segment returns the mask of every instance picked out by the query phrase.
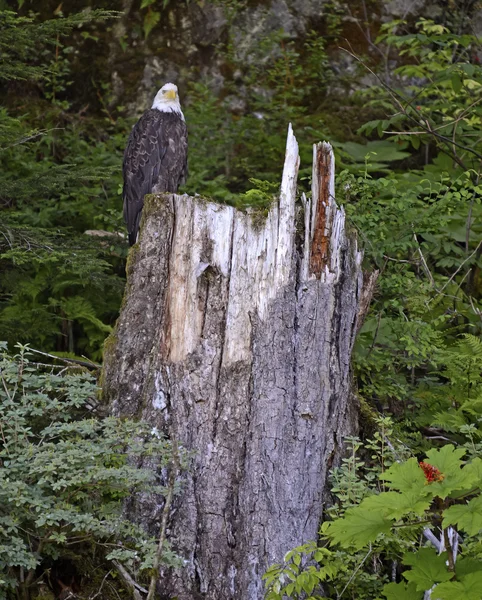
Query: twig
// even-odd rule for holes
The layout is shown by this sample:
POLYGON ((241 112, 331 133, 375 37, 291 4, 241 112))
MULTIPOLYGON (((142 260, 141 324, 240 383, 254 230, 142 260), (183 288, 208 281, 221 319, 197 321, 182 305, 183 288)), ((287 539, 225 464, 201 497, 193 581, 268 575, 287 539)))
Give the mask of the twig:
POLYGON ((104 577, 99 588, 98 592, 97 592, 93 595, 89 596, 89 600, 93 600, 100 595, 101 592, 105 582, 107 578, 111 573, 113 571, 109 570, 104 577))
POLYGON ((61 357, 48 353, 28 347, 28 351, 42 355, 57 360, 62 361, 66 363, 71 363, 87 367, 88 368, 93 368, 100 369, 102 366, 89 360, 84 360, 67 358, 61 357))
POLYGON ((369 311, 371 301, 375 291, 376 284, 379 274, 379 270, 375 270, 366 277, 364 275, 364 279, 362 289, 360 296, 359 308, 357 316, 356 329, 357 333, 359 332, 364 322, 369 311))
POLYGON ((4 378, 2 376, 2 382, 4 390, 9 401, 12 402, 12 397, 10 394, 8 389, 4 378))
POLYGON ((7 237, 5 233, 3 231, 1 232, 3 236, 7 242, 7 243, 9 246, 11 250, 13 247, 10 241, 7 237))
POLYGON ((55 127, 47 130, 42 130, 36 133, 26 137, 20 138, 14 143, 8 146, 0 147, 0 151, 8 150, 18 145, 25 143, 38 137, 43 136, 52 131, 59 130, 64 130, 64 128, 55 127))
POLYGON ((370 546, 369 549, 367 553, 363 559, 359 564, 352 574, 350 578, 343 589, 339 595, 337 592, 337 597, 340 598, 342 597, 347 588, 353 580, 357 573, 363 565, 368 558, 372 552, 372 546, 370 542, 370 546))
POLYGON ((472 269, 470 267, 464 276, 461 280, 455 292, 455 296, 457 299, 457 295, 462 286, 462 285, 467 277, 471 274, 472 269))
POLYGON ((434 279, 427 264, 420 247, 416 234, 414 232, 413 237, 414 239, 417 244, 417 249, 421 260, 422 266, 422 267, 432 286, 435 287, 435 284, 434 279))
MULTIPOLYGON (((431 127, 429 132, 434 132, 438 130, 446 128, 456 124, 465 117, 469 110, 479 103, 482 102, 482 98, 480 98, 471 104, 459 114, 459 116, 455 118, 448 122, 442 124, 436 127, 431 127)), ((383 133, 389 134, 408 135, 426 135, 427 131, 414 132, 400 131, 385 131, 384 129, 383 133)), ((412 105, 414 100, 413 98, 407 106, 412 105)))
MULTIPOLYGON (((476 193, 474 188, 474 190, 469 208, 466 224, 466 254, 469 250, 469 243, 470 233, 472 221, 472 216, 473 206, 475 201, 475 197, 476 193)), ((479 185, 480 176, 480 172, 479 172, 474 183, 476 187, 479 185)))
POLYGON ((482 244, 482 240, 481 240, 474 251, 460 264, 458 268, 444 285, 438 292, 438 293, 435 297, 430 300, 430 302, 433 300, 444 291, 444 290, 451 282, 466 262, 470 260, 477 252, 479 248, 482 244))
POLYGON ((124 568, 122 564, 116 561, 112 561, 117 570, 128 586, 131 589, 134 600, 144 600, 138 590, 142 590, 145 594, 147 591, 136 583, 125 568, 124 568))
POLYGON ((374 347, 377 339, 380 325, 383 312, 383 310, 381 310, 378 315, 377 325, 375 331, 372 343, 369 349, 368 354, 369 356, 373 350, 374 347))
POLYGON ((472 297, 469 294, 468 299, 474 313, 475 314, 482 320, 482 311, 475 306, 474 305, 472 297))
POLYGON ((169 477, 168 490, 163 510, 159 542, 154 560, 154 561, 148 595, 146 600, 153 600, 156 589, 156 585, 159 578, 160 565, 163 553, 166 536, 167 523, 174 493, 174 488, 179 470, 179 461, 177 441, 174 437, 172 443, 172 464, 169 477))
POLYGON ((390 261, 399 263, 416 264, 414 265, 418 264, 416 261, 412 260, 396 259, 384 254, 383 257, 384 258, 388 261, 390 261))
POLYGON ((402 459, 389 439, 385 434, 381 434, 386 444, 393 454, 397 463, 403 462, 402 461, 402 459))
MULTIPOLYGON (((426 126, 421 122, 407 112, 406 105, 412 108, 412 103, 394 90, 387 84, 352 51, 342 47, 339 48, 344 51, 358 62, 369 72, 374 76, 387 91, 402 113, 411 121, 422 127, 426 133, 430 134, 446 144, 450 147, 457 147, 471 153, 482 161, 482 154, 467 146, 461 144, 439 133, 431 127, 430 123, 425 119, 426 126), (406 102, 405 107, 402 102, 406 102)), ((451 152, 453 159, 465 170, 467 170, 466 166, 456 153, 451 152)))
POLYGON ((466 222, 466 229, 465 246, 465 250, 467 254, 469 250, 469 248, 470 234, 472 222, 472 214, 473 206, 475 198, 475 191, 474 193, 471 200, 471 201, 466 222))

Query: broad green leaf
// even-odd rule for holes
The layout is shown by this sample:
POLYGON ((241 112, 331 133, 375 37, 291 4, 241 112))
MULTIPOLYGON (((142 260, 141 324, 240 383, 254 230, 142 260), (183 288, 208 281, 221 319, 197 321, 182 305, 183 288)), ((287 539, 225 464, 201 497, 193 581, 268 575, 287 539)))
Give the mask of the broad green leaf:
POLYGON ((451 82, 453 90, 457 93, 459 93, 462 87, 462 81, 460 75, 457 73, 453 73, 451 77, 451 82))
POLYGON ((293 583, 291 583, 287 585, 285 589, 285 592, 289 597, 293 591, 295 587, 295 584, 293 583))
POLYGON ((338 519, 330 523, 326 530, 326 535, 331 539, 333 543, 337 543, 344 547, 348 547, 352 546, 359 549, 374 541, 378 535, 384 533, 389 534, 391 527, 391 521, 387 519, 379 512, 355 508, 348 511, 344 518, 338 519))
POLYGON ((458 558, 457 559, 455 568, 457 577, 459 580, 463 577, 471 573, 478 572, 482 572, 482 561, 471 558, 458 558))
POLYGON ((460 504, 454 505, 445 510, 443 514, 443 528, 448 527, 450 525, 457 525, 459 529, 462 529, 470 535, 477 535, 482 528, 482 496, 478 496, 466 504, 460 504))
MULTIPOLYGON (((394 463, 390 468, 381 478, 389 482, 390 482, 390 487, 401 492, 420 492, 427 487, 425 477, 423 472, 415 458, 411 458, 403 463, 394 463)), ((430 493, 428 489, 426 493, 430 493)))
POLYGON ((304 572, 300 574, 297 580, 297 584, 309 595, 311 594, 315 586, 319 581, 308 572, 304 572))
POLYGON ((413 568, 404 572, 403 575, 407 580, 414 583, 418 591, 428 590, 436 583, 449 581, 455 574, 448 572, 446 564, 447 557, 447 553, 437 554, 435 550, 431 548, 421 548, 418 552, 405 554, 403 561, 404 565, 409 565, 413 568))
POLYGON ((402 582, 398 583, 394 583, 386 584, 383 589, 382 594, 389 600, 421 600, 423 596, 423 592, 418 592, 414 583, 407 583, 402 582))
POLYGON ((466 454, 466 450, 463 448, 455 448, 452 444, 448 444, 439 449, 433 449, 428 451, 426 461, 437 468, 446 476, 450 474, 458 474, 462 466, 461 458, 466 454))
POLYGON ((428 452, 426 462, 435 467, 441 472, 444 477, 442 481, 431 483, 430 486, 434 494, 441 498, 445 498, 453 492, 465 489, 471 489, 476 482, 477 478, 474 471, 466 473, 462 468, 462 462, 461 458, 467 452, 462 448, 455 449, 453 445, 449 444, 439 449, 433 449, 428 452))
MULTIPOLYGON (((400 151, 392 141, 384 140, 380 141, 373 141, 366 144, 361 144, 354 142, 346 142, 342 144, 338 144, 350 157, 355 162, 365 163, 366 154, 370 154, 370 159, 376 160, 381 163, 386 163, 403 159, 411 155, 408 152, 400 151)), ((383 126, 385 122, 377 122, 377 126, 383 126)))
POLYGON ((368 497, 361 503, 360 508, 367 510, 375 510, 381 512, 385 517, 396 520, 407 514, 412 513, 423 515, 431 504, 432 498, 422 495, 423 489, 421 492, 411 491, 403 493, 397 492, 384 492, 380 494, 368 497))
MULTIPOLYGON (((482 488, 482 459, 477 457, 464 467, 463 470, 464 476, 470 479, 473 483, 474 488, 482 488)), ((473 404, 475 405, 475 401, 473 404)))
POLYGON ((482 596, 482 571, 471 573, 463 577, 458 581, 442 583, 435 588, 432 593, 432 600, 481 600, 482 596))
POLYGON ((459 66, 464 73, 470 77, 474 76, 475 69, 475 65, 468 63, 461 63, 459 66))

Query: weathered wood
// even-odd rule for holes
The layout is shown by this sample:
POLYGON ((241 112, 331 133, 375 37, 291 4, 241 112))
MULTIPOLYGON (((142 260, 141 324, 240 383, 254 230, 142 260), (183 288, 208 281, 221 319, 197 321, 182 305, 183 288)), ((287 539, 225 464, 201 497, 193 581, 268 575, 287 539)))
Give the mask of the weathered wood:
MULTIPOLYGON (((304 231, 296 232, 296 182, 299 163, 297 143, 290 126, 280 197, 264 219, 187 196, 166 195, 146 197, 139 244, 131 250, 124 304, 113 336, 105 348, 104 393, 116 414, 141 416, 157 427, 167 429, 185 447, 196 451, 170 522, 170 538, 176 550, 186 558, 186 569, 165 574, 162 585, 164 597, 251 600, 263 598, 262 574, 271 563, 280 562, 289 549, 316 537, 321 515, 328 470, 339 455, 344 436, 355 431, 356 409, 350 390, 350 361, 362 283, 361 258, 354 239, 345 233, 344 211, 334 201, 334 158, 329 143, 315 146, 313 197, 305 205, 304 231)), ((157 532, 163 506, 151 496, 129 510, 153 530, 157 532)))

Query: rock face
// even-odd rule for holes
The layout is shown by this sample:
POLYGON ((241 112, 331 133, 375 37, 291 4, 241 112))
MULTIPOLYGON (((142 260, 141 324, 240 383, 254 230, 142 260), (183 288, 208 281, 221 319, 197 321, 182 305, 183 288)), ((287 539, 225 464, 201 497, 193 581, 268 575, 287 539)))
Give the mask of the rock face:
MULTIPOLYGON (((280 44, 269 44, 270 38, 282 38, 284 43, 293 42, 301 57, 305 53, 307 41, 311 33, 323 40, 336 74, 354 71, 353 65, 339 49, 345 40, 359 53, 380 61, 380 55, 373 46, 380 24, 393 19, 405 19, 412 23, 422 16, 455 26, 456 30, 473 29, 477 32, 481 29, 482 11, 476 2, 454 3, 443 0, 356 0, 348 2, 332 0, 181 0, 155 1, 141 9, 142 3, 131 0, 107 0, 99 3, 92 0, 65 0, 61 5, 65 15, 83 9, 89 4, 94 8, 104 7, 121 12, 120 20, 100 26, 94 33, 100 41, 83 46, 72 68, 77 90, 75 94, 79 110, 89 103, 92 111, 99 91, 89 80, 94 74, 97 85, 110 79, 111 86, 98 108, 126 107, 128 116, 138 116, 150 105, 155 91, 168 80, 179 85, 182 99, 189 104, 189 88, 195 82, 203 82, 221 100, 237 89, 239 98, 232 99, 237 111, 243 104, 243 86, 250 84, 242 67, 281 55, 280 44), (154 25, 146 39, 144 26, 155 13, 154 25)), ((50 18, 59 5, 53 0, 37 0, 35 8, 43 18, 50 18)), ((260 87, 268 87, 265 81, 259 81, 260 87)), ((27 2, 22 10, 27 11, 27 2)))
MULTIPOLYGON (((363 0, 352 2, 334 2, 330 0, 262 0, 230 2, 217 1, 189 2, 171 0, 160 13, 159 21, 145 41, 142 34, 142 22, 146 15, 132 0, 124 0, 122 24, 114 28, 114 35, 122 39, 123 51, 115 39, 112 46, 110 65, 113 80, 119 77, 124 80, 131 112, 136 113, 145 109, 151 99, 153 89, 168 81, 175 81, 181 88, 185 98, 187 81, 200 80, 209 84, 215 93, 223 95, 227 83, 233 80, 233 61, 238 64, 260 61, 258 48, 273 36, 281 34, 285 41, 293 40, 301 53, 310 31, 325 39, 335 66, 347 58, 338 52, 339 40, 345 39, 360 53, 373 53, 372 43, 380 24, 392 19, 408 19, 413 21, 420 17, 435 18, 443 22, 450 20, 450 10, 446 2, 423 0, 393 0, 389 2, 370 2, 363 0), (329 23, 338 22, 339 38, 334 40, 329 23), (230 52, 218 52, 220 46, 229 46, 230 52)), ((273 45, 271 52, 279 52, 279 47, 273 45)), ((264 55, 264 60, 269 58, 269 53, 264 55)))
MULTIPOLYGON (((344 213, 333 201, 334 164, 330 146, 322 143, 314 151, 313 202, 304 200, 304 226, 296 227, 296 183, 299 161, 297 143, 290 129, 280 197, 265 219, 185 196, 152 196, 146 200, 139 244, 131 250, 125 299, 116 330, 105 351, 104 392, 116 415, 138 415, 175 438, 193 453, 192 465, 184 477, 184 485, 171 516, 170 539, 176 551, 187 560, 185 569, 164 574, 159 589, 166 598, 260 600, 263 596, 262 574, 271 563, 281 561, 288 550, 316 537, 320 521, 328 471, 341 452, 344 437, 356 431, 356 407, 350 388, 350 362, 362 286, 361 257, 354 240, 345 233, 344 213)), ((146 496, 140 504, 129 508, 132 515, 157 532, 163 499, 146 496)))

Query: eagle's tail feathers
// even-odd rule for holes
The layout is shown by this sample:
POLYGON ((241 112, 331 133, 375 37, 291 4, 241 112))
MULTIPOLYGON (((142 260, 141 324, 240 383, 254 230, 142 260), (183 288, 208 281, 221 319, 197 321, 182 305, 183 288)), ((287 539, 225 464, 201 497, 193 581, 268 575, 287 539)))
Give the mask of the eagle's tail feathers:
POLYGON ((137 214, 135 220, 134 226, 132 230, 132 231, 129 232, 129 242, 130 246, 133 246, 137 241, 140 223, 141 218, 142 214, 142 207, 137 214))

